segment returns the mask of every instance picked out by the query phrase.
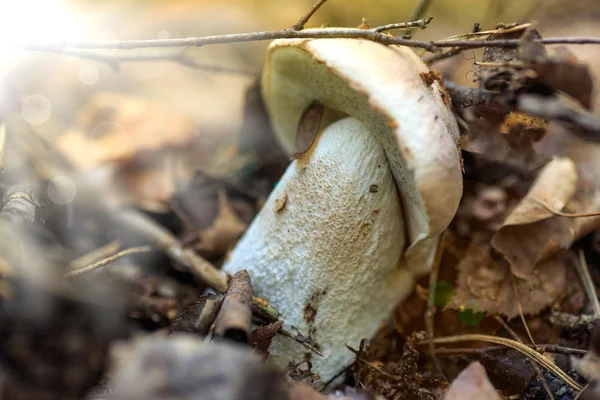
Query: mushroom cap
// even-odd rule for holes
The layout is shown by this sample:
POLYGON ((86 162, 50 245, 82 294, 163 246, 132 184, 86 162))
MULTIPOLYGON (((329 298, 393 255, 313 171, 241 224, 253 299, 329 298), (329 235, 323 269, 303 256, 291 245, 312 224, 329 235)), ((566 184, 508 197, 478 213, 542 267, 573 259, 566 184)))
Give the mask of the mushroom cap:
POLYGON ((300 119, 307 107, 316 99, 328 109, 351 116, 363 122, 378 139, 384 149, 402 201, 403 212, 408 234, 408 246, 415 246, 424 239, 438 235, 446 228, 455 214, 462 194, 462 179, 460 158, 457 143, 460 132, 449 105, 443 101, 448 98, 436 81, 428 87, 421 75, 430 71, 411 49, 405 47, 387 46, 366 40, 337 39, 279 39, 270 44, 263 76, 263 97, 274 129, 282 146, 289 151, 293 148, 300 119))

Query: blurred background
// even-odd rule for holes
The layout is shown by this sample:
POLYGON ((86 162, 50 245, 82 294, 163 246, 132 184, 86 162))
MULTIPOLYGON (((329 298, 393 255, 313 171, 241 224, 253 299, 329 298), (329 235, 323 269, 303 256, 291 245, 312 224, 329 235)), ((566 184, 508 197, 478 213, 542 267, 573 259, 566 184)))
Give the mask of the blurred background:
MULTIPOLYGON (((0 13, 0 113, 7 116, 9 129, 16 133, 26 129, 49 141, 77 172, 103 170, 102 183, 121 188, 122 195, 143 209, 159 213, 171 210, 167 203, 177 189, 189 183, 197 170, 212 176, 242 178, 265 163, 263 149, 273 147, 272 138, 267 134, 268 124, 254 126, 250 109, 244 118, 244 99, 259 95, 246 93, 258 80, 268 42, 261 42, 207 46, 202 48, 178 48, 92 51, 72 49, 53 53, 21 50, 15 44, 24 42, 151 39, 190 37, 289 28, 312 6, 314 0, 80 1, 54 0, 23 0, 1 3, 0 13), (174 60, 116 61, 115 58, 170 58, 174 60), (265 136, 266 146, 255 144, 265 136), (242 128, 253 130, 249 138, 242 128)), ((600 2, 593 0, 432 0, 425 14, 435 17, 426 30, 412 32, 415 39, 434 40, 472 31, 477 22, 482 30, 493 29, 497 23, 534 21, 543 36, 600 35, 600 2)), ((417 4, 417 0, 329 0, 310 21, 309 28, 323 25, 357 27, 365 18, 371 26, 406 21, 417 4)), ((481 60, 481 50, 468 50, 432 66, 461 85, 473 85, 474 61, 481 60)), ((600 66, 600 52, 597 46, 570 46, 573 53, 591 66, 596 76, 600 66)), ((23 171, 23 156, 14 150, 5 156, 4 167, 9 171, 23 171)), ((267 193, 280 172, 278 168, 262 192, 267 193)), ((65 180, 61 190, 76 191, 75 184, 65 180)), ((38 163, 36 175, 49 168, 38 163)), ((57 173, 47 171, 45 179, 52 180, 57 173)), ((5 177, 7 182, 19 182, 17 178, 5 177)))

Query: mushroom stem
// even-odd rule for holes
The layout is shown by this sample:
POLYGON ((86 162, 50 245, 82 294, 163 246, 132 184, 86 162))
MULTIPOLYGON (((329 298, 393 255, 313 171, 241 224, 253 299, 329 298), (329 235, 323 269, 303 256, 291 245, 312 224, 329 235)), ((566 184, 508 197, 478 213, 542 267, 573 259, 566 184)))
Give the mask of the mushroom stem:
MULTIPOLYGON (((231 255, 224 269, 232 273, 244 268, 250 273, 256 295, 263 296, 281 312, 287 328, 295 327, 323 353, 323 358, 312 358, 311 362, 323 381, 328 380, 353 361, 353 355, 345 345, 357 347, 363 337, 371 337, 401 299, 405 298, 413 286, 413 273, 398 267, 405 245, 404 223, 397 189, 383 147, 366 125, 354 118, 348 117, 329 125, 318 137, 310 150, 291 164, 256 218, 231 255)), ((285 367, 289 361, 299 362, 306 358, 306 348, 283 337, 276 337, 270 348, 270 359, 285 367)))

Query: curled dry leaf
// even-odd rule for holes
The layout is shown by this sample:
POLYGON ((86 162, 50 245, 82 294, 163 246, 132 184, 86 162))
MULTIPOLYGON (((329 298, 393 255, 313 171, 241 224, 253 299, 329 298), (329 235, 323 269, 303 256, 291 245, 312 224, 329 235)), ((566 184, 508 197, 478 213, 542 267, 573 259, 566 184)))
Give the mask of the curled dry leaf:
POLYGON ((501 253, 510 264, 512 273, 516 276, 523 279, 534 277, 536 263, 560 250, 569 248, 575 238, 573 232, 572 223, 569 219, 557 217, 539 202, 549 205, 552 209, 561 210, 575 194, 578 176, 575 165, 569 158, 556 158, 543 169, 526 196, 507 218, 498 232, 493 236, 492 243, 493 247, 501 253))
POLYGON ((483 366, 478 362, 473 362, 456 377, 451 384, 444 400, 478 400, 482 399, 491 400, 502 400, 502 398, 490 382, 483 366))
POLYGON ((250 334, 248 342, 251 346, 255 348, 257 352, 263 359, 267 359, 269 354, 268 348, 278 331, 283 325, 283 321, 279 321, 263 326, 257 328, 253 330, 250 334))
POLYGON ((200 233, 200 241, 196 247, 196 249, 204 254, 225 254, 235 243, 246 229, 247 225, 238 217, 231 204, 224 189, 219 189, 218 194, 219 212, 212 225, 200 233))
POLYGON ((448 307, 460 309, 468 308, 493 314, 501 314, 506 316, 510 319, 516 317, 519 313, 519 302, 525 314, 532 315, 536 314, 548 306, 561 294, 566 281, 565 269, 560 257, 554 256, 542 261, 536 268, 537 273, 529 279, 514 278, 514 290, 512 286, 510 269, 507 261, 494 259, 491 254, 491 249, 472 247, 457 267, 458 271, 457 287, 455 295, 448 307))

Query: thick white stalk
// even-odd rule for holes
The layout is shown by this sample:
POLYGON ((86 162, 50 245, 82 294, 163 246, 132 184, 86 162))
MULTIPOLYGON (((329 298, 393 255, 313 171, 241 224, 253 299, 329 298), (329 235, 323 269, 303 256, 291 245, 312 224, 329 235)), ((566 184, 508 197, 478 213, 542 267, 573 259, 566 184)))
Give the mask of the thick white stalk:
MULTIPOLYGON (((293 325, 324 353, 324 358, 309 354, 315 370, 325 382, 353 361, 353 355, 344 345, 357 348, 362 338, 370 338, 388 317, 395 305, 410 293, 414 284, 413 273, 398 267, 406 242, 402 210, 397 189, 383 148, 373 133, 360 121, 349 117, 332 124, 322 132, 311 149, 303 158, 292 163, 245 234, 235 248, 224 267, 230 274, 244 268, 249 272, 256 295, 264 297, 280 311, 288 329, 293 325)), ((307 358, 307 349, 286 337, 276 337, 272 345, 270 359, 285 367, 289 361, 299 362, 307 358)))

